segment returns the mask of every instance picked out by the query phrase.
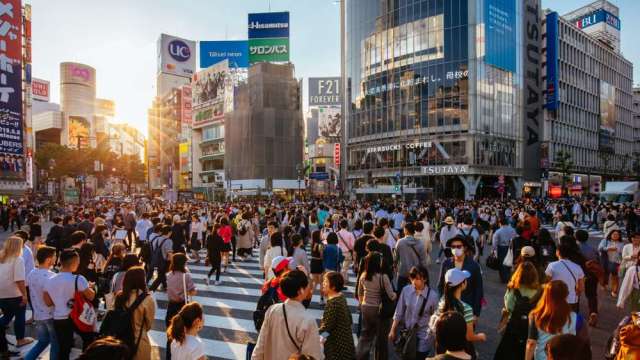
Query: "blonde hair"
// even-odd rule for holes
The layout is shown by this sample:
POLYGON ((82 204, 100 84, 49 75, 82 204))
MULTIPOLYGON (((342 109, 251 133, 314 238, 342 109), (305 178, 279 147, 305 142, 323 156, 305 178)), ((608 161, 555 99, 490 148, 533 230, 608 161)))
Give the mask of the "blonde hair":
POLYGON ((23 238, 16 236, 12 236, 7 238, 4 243, 3 248, 0 252, 0 263, 5 263, 10 260, 18 257, 22 256, 23 244, 23 238))

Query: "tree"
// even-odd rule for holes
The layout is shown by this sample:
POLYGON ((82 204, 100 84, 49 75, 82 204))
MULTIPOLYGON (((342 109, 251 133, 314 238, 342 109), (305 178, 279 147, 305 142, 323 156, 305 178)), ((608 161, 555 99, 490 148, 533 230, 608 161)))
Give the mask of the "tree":
POLYGON ((556 155, 556 164, 558 168, 562 174, 562 184, 561 186, 563 194, 568 194, 568 190, 566 187, 568 180, 568 175, 573 167, 574 164, 571 158, 571 154, 567 151, 563 150, 559 150, 556 155))

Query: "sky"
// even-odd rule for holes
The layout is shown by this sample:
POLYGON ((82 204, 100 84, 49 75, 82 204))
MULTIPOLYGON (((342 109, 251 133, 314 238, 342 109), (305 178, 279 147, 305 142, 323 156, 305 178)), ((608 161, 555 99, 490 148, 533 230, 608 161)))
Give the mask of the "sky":
MULTIPOLYGON (((227 40, 247 39, 247 13, 290 10, 291 61, 296 65, 296 77, 340 76, 339 7, 336 0, 112 0, 26 0, 32 4, 33 19, 32 30, 33 76, 51 81, 51 102, 59 102, 59 63, 67 61, 81 62, 94 67, 97 72, 97 96, 116 101, 115 121, 129 123, 147 134, 147 111, 156 92, 155 86, 157 65, 156 41, 162 32, 192 40, 227 40)), ((622 27, 622 50, 627 59, 638 65, 634 68, 636 83, 640 82, 640 47, 634 46, 632 34, 640 32, 640 0, 612 0, 619 7, 622 27)), ((543 7, 553 9, 562 14, 589 3, 589 0, 542 0, 543 7)))

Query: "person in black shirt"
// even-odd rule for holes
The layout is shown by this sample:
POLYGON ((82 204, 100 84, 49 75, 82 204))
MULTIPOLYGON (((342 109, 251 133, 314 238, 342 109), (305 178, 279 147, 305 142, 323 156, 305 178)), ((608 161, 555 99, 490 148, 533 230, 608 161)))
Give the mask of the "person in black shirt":
POLYGON ((356 258, 354 262, 356 266, 356 273, 360 274, 358 270, 359 268, 359 264, 361 260, 367 255, 366 249, 366 245, 369 240, 376 238, 372 235, 374 227, 373 223, 368 222, 363 225, 363 234, 355 241, 354 246, 354 250, 356 258))

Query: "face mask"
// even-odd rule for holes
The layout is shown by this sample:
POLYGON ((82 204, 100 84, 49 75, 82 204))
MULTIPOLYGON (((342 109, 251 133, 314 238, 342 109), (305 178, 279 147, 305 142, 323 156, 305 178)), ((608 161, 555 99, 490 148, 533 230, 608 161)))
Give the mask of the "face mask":
POLYGON ((452 252, 455 257, 460 257, 463 253, 463 249, 459 248, 454 248, 452 252))

